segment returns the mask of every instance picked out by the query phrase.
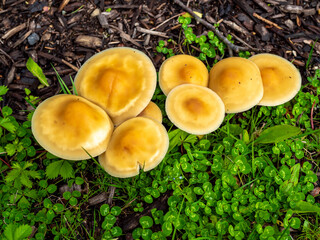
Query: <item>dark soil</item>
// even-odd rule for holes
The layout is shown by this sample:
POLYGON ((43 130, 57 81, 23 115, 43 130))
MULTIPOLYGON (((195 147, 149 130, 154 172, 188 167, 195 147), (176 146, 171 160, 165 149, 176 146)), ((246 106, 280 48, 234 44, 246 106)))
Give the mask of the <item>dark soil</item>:
MULTIPOLYGON (((136 48, 146 53, 152 60, 158 70, 165 57, 155 51, 159 40, 173 39, 179 44, 174 46, 174 53, 188 52, 183 43, 180 32, 181 28, 177 18, 185 11, 173 1, 167 0, 160 1, 152 0, 116 0, 112 1, 94 0, 47 1, 1 0, 0 7, 0 85, 7 85, 10 89, 2 104, 7 105, 14 109, 14 116, 21 121, 26 119, 26 109, 32 109, 24 99, 25 95, 24 88, 30 89, 33 95, 45 99, 60 92, 60 87, 53 66, 67 84, 71 86, 70 75, 73 79, 81 65, 94 54, 100 51, 111 47, 124 46, 136 48), (40 66, 48 79, 49 87, 39 88, 40 82, 26 69, 26 61, 31 56, 40 66), (107 8, 111 8, 111 12, 106 12, 107 8), (145 30, 152 30, 151 35, 145 30)), ((259 49, 263 52, 270 52, 281 56, 291 61, 300 69, 304 82, 313 70, 320 67, 320 43, 316 41, 320 38, 320 2, 316 0, 251 0, 247 1, 235 0, 201 0, 187 1, 182 1, 192 9, 202 13, 205 20, 212 24, 220 22, 219 30, 226 36, 231 33, 236 45, 243 46, 251 46, 259 49), (306 67, 313 43, 315 43, 309 67, 306 67), (269 22, 260 19, 267 19, 269 22)), ((123 225, 125 232, 131 232, 138 220, 135 214, 123 225)), ((196 35, 206 34, 207 30, 204 26, 193 21, 193 26, 196 35)), ((154 205, 165 205, 167 194, 154 205)), ((148 214, 148 207, 142 214, 148 214)), ((226 51, 226 58, 231 54, 226 51)), ((193 49, 198 56, 197 49, 193 49)))

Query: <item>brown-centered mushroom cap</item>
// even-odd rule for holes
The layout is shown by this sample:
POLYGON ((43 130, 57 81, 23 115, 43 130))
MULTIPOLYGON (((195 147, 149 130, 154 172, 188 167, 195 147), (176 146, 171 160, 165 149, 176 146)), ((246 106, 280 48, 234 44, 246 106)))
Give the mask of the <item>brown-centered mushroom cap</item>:
POLYGON ((160 109, 155 103, 151 101, 147 106, 138 116, 139 117, 147 117, 155 120, 161 123, 162 123, 162 114, 160 109))
POLYGON ((290 62, 284 58, 276 55, 270 54, 264 53, 266 54, 259 54, 252 56, 249 60, 253 61, 260 69, 264 89, 264 93, 263 97, 259 103, 259 105, 268 106, 274 106, 282 104, 290 100, 297 94, 300 89, 301 85, 301 77, 300 73, 296 67, 290 62))
POLYGON ((261 99, 263 95, 263 86, 259 68, 250 60, 238 57, 230 57, 220 61, 214 65, 210 72, 209 88, 216 92, 221 98, 225 105, 226 113, 236 113, 245 111, 249 109, 258 104, 261 99))
POLYGON ((151 60, 142 52, 132 48, 122 47, 106 49, 95 55, 85 62, 79 71, 75 78, 75 84, 78 94, 97 104, 105 110, 111 118, 115 125, 117 125, 128 119, 136 116, 147 106, 151 99, 155 90, 157 82, 157 77, 155 68, 151 60))
POLYGON ((115 177, 125 178, 135 176, 139 174, 139 168, 143 169, 144 171, 148 171, 156 167, 162 160, 165 156, 169 145, 169 140, 167 132, 163 125, 156 121, 145 117, 136 117, 126 121, 117 127, 112 135, 108 146, 106 152, 99 156, 99 161, 106 172, 115 177))
POLYGON ((172 123, 182 130, 191 134, 201 135, 210 133, 217 129, 223 121, 225 114, 225 108, 223 103, 219 96, 209 88, 191 84, 183 84, 172 89, 168 95, 166 101, 166 112, 172 123))
POLYGON ((86 151, 93 157, 97 156, 105 151, 114 127, 112 122, 104 110, 87 100, 79 96, 63 94, 48 98, 37 107, 32 118, 32 131, 35 138, 42 147, 58 157, 69 160, 82 160, 91 158, 86 152, 86 151))
POLYGON ((169 58, 163 62, 160 68, 159 73, 159 85, 164 94, 167 95, 175 87, 182 84, 189 83, 207 87, 209 78, 208 70, 202 61, 197 58, 193 56, 187 55, 176 55, 169 58))

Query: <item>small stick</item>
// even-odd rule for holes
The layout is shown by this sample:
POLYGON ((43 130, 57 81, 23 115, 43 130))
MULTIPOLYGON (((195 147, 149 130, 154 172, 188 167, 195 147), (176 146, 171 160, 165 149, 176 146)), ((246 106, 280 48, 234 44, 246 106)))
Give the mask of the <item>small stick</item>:
POLYGON ((313 115, 314 108, 315 104, 315 100, 312 105, 311 111, 310 116, 311 114, 310 118, 311 126, 312 130, 314 130, 313 115))
POLYGON ((5 34, 2 37, 3 40, 6 40, 13 36, 15 34, 19 32, 25 28, 26 28, 28 24, 27 23, 23 23, 19 25, 10 30, 5 34))
POLYGON ((4 164, 6 164, 11 170, 12 168, 6 161, 1 158, 0 159, 4 164))
POLYGON ((164 21, 160 24, 153 28, 150 29, 153 30, 154 30, 158 28, 169 21, 179 16, 184 14, 185 13, 181 13, 176 15, 172 17, 171 17, 168 19, 164 21))
POLYGON ((67 60, 61 59, 59 58, 47 53, 43 52, 38 52, 38 55, 47 59, 52 60, 57 62, 62 63, 66 65, 76 71, 80 70, 75 66, 66 61, 67 60))
POLYGON ((140 27, 136 27, 137 31, 139 32, 148 34, 162 37, 167 38, 169 37, 165 34, 165 33, 157 31, 155 31, 147 29, 140 27))
POLYGON ((231 57, 233 55, 232 52, 233 51, 234 51, 238 53, 240 51, 246 51, 250 50, 258 52, 260 51, 259 49, 251 47, 243 47, 232 44, 226 37, 224 37, 222 33, 209 23, 195 14, 190 8, 186 6, 179 0, 174 0, 174 2, 180 6, 180 7, 186 11, 195 18, 195 19, 206 27, 214 32, 222 42, 226 44, 229 50, 229 53, 231 57))
POLYGON ((271 22, 271 21, 266 19, 254 12, 253 15, 253 16, 262 21, 281 30, 284 29, 282 28, 278 25, 275 23, 271 22))
POLYGON ((63 0, 59 7, 58 12, 61 12, 64 8, 69 2, 71 0, 63 0))

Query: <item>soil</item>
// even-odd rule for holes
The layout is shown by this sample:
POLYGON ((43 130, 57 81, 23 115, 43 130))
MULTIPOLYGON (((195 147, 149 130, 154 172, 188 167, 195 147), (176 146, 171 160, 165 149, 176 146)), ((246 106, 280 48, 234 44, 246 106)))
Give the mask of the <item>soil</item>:
MULTIPOLYGON (((22 121, 26 119, 28 109, 33 109, 24 99, 25 95, 25 88, 31 89, 31 95, 38 96, 43 100, 61 91, 53 66, 67 85, 71 85, 70 76, 74 79, 77 71, 84 62, 94 54, 107 48, 123 46, 136 48, 146 53, 152 60, 157 70, 165 58, 164 54, 159 54, 155 50, 159 40, 173 39, 177 44, 168 43, 168 47, 173 48, 175 53, 188 52, 181 36, 181 26, 178 22, 178 17, 185 12, 175 1, 165 0, 116 0, 112 1, 94 0, 31 1, 19 0, 1 0, 0 7, 0 84, 8 86, 9 91, 1 105, 7 105, 14 109, 14 117, 22 121), (39 64, 48 80, 49 87, 40 87, 40 82, 26 69, 26 63, 29 57, 39 64)), ((320 43, 316 41, 320 38, 320 2, 316 0, 250 0, 246 1, 236 0, 185 0, 181 1, 194 11, 202 13, 202 18, 211 24, 220 23, 219 29, 224 36, 231 35, 236 45, 256 48, 260 51, 274 53, 291 61, 300 71, 305 83, 307 78, 315 69, 320 67, 320 43)), ((134 215, 123 225, 124 233, 132 231, 138 218, 134 215)), ((206 34, 208 30, 203 24, 193 21, 193 28, 196 35, 206 34)), ((165 195, 153 204, 161 206, 167 195, 165 195)), ((226 57, 237 53, 226 51, 226 57)), ((194 48, 194 55, 199 55, 198 49, 194 48)), ((140 215, 147 214, 148 208, 140 215)), ((92 205, 102 202, 96 201, 92 205)), ((108 200, 104 197, 102 201, 108 200)))

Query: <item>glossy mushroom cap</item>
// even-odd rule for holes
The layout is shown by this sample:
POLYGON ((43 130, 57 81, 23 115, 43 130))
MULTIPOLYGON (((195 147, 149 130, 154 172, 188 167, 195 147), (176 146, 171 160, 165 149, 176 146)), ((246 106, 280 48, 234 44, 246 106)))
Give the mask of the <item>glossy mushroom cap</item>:
POLYGON ((80 160, 89 159, 90 157, 87 152, 93 157, 97 156, 105 151, 113 130, 114 126, 112 122, 104 110, 96 105, 81 97, 73 95, 62 94, 51 97, 47 99, 38 106, 35 111, 32 118, 32 131, 35 138, 42 147, 58 157, 69 160, 80 160))
POLYGON ((210 133, 217 129, 223 121, 225 114, 225 108, 223 103, 219 96, 209 88, 191 84, 184 84, 174 88, 168 95, 166 101, 166 112, 171 122, 182 130, 191 134, 201 135, 210 133))
POLYGON ((139 117, 145 117, 153 119, 161 123, 162 123, 162 114, 160 109, 155 103, 151 101, 147 106, 138 116, 139 117))
POLYGON ((106 152, 99 156, 99 161, 102 166, 111 176, 123 178, 135 176, 139 174, 139 168, 143 169, 144 171, 148 171, 156 167, 162 160, 165 156, 167 152, 169 144, 169 140, 167 132, 163 125, 156 121, 145 117, 136 117, 126 121, 117 127, 112 135, 106 152))
POLYGON ((159 84, 162 91, 166 95, 175 87, 182 84, 189 83, 207 87, 208 85, 209 76, 208 71, 204 63, 197 58, 189 55, 176 55, 169 58, 163 62, 160 68, 159 73, 159 84))
POLYGON ((132 48, 120 47, 105 50, 91 57, 81 68, 75 78, 75 84, 78 94, 97 104, 105 110, 111 118, 115 125, 117 125, 128 119, 136 116, 147 106, 151 99, 155 90, 157 82, 157 77, 155 68, 151 60, 142 52, 132 48))
POLYGON ((263 86, 261 77, 259 69, 252 61, 242 58, 238 57, 230 57, 220 61, 214 65, 210 72, 209 88, 216 92, 221 98, 225 105, 226 113, 235 113, 242 112, 248 110, 259 103, 262 98, 263 94, 263 86))
POLYGON ((252 56, 249 60, 253 61, 260 69, 264 89, 264 93, 263 97, 259 103, 259 105, 268 106, 276 106, 284 103, 291 100, 297 94, 301 87, 301 77, 300 73, 296 67, 291 63, 287 60, 279 56, 271 54, 259 54, 252 56))

